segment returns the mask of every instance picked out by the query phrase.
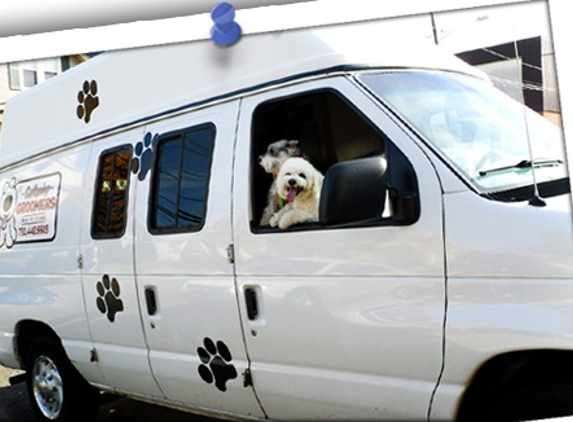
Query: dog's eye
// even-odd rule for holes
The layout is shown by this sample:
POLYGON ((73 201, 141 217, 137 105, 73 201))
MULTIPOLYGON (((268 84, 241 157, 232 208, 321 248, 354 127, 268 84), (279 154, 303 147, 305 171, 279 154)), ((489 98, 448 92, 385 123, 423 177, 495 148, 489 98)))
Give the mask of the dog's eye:
POLYGON ((285 176, 291 176, 291 173, 287 172, 286 174, 285 172, 285 176))
POLYGON ((303 173, 299 173, 299 177, 303 178, 301 179, 306 179, 306 175, 303 173))

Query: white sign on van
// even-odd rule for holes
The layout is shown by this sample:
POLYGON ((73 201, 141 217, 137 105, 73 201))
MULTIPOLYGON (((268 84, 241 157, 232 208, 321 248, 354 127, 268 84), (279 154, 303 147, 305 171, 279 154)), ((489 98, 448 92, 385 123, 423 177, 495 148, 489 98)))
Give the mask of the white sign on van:
POLYGON ((59 197, 61 175, 57 174, 31 179, 19 182, 15 178, 3 181, 0 185, 0 249, 4 247, 9 248, 18 243, 53 240, 56 234, 56 220, 59 197))

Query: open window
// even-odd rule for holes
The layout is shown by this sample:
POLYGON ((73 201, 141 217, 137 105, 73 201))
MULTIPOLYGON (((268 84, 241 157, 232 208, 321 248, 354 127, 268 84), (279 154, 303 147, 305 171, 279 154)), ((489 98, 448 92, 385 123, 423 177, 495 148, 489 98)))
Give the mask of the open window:
MULTIPOLYGON (((268 145, 281 139, 290 140, 297 140, 303 156, 309 160, 316 169, 326 176, 325 181, 330 183, 328 172, 334 165, 379 156, 385 163, 393 154, 397 161, 409 165, 403 154, 395 148, 387 137, 354 106, 338 92, 333 90, 319 90, 268 101, 259 105, 254 112, 252 131, 253 142, 252 159, 252 178, 253 184, 251 228, 253 232, 266 232, 272 229, 260 225, 261 219, 273 177, 258 164, 259 158, 266 153, 268 145)), ((388 179, 384 183, 403 183, 397 180, 398 174, 393 175, 392 165, 388 163, 388 179)), ((413 191, 417 191, 417 184, 410 164, 411 175, 409 184, 406 188, 413 191)), ((326 224, 309 223, 292 228, 299 229, 321 228, 326 224)), ((376 224, 384 224, 384 216, 380 215, 376 218, 376 224)), ((338 173, 343 179, 350 172, 343 171, 338 173)), ((393 191, 389 190, 387 195, 382 189, 379 194, 392 196, 393 191)), ((401 166, 397 163, 396 170, 401 166)))

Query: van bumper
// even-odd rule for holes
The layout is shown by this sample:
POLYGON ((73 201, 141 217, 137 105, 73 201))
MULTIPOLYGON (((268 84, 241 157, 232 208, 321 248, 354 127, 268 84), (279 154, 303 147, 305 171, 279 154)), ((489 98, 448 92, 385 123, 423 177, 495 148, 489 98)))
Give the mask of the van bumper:
POLYGON ((11 368, 21 369, 21 365, 15 355, 14 342, 14 333, 4 332, 0 331, 0 365, 11 368))

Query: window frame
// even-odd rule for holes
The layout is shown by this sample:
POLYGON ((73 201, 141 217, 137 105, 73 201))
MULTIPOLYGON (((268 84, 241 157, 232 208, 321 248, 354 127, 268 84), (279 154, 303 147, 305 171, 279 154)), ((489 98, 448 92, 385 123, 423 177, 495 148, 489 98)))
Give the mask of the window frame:
MULTIPOLYGON (((129 213, 129 199, 131 187, 131 165, 133 158, 133 146, 130 144, 124 144, 105 149, 100 152, 98 156, 98 164, 95 179, 94 193, 92 203, 91 223, 90 232, 92 239, 96 240, 115 239, 121 239, 125 234, 127 229, 129 213), (110 153, 114 153, 114 167, 115 165, 115 155, 123 150, 128 151, 130 156, 127 168, 127 185, 125 191, 125 205, 123 215, 123 226, 121 231, 110 233, 101 234, 95 233, 95 229, 96 225, 98 208, 98 194, 101 187, 100 181, 102 176, 101 172, 103 168, 102 158, 110 153)), ((106 219, 109 220, 109 204, 106 219)))
MULTIPOLYGON (((290 232, 358 228, 404 225, 396 221, 393 215, 385 216, 393 206, 392 190, 394 189, 392 179, 398 178, 395 173, 406 167, 410 168, 414 178, 412 190, 418 195, 417 204, 417 213, 416 222, 421 214, 421 206, 419 196, 420 189, 417 179, 417 173, 411 162, 386 133, 359 106, 340 90, 334 87, 321 87, 293 92, 262 100, 254 107, 251 117, 250 138, 251 136, 249 160, 250 191, 249 205, 251 210, 249 218, 249 224, 250 232, 255 235, 261 235, 275 233, 286 233, 290 232), (318 94, 331 94, 335 96, 362 120, 364 124, 370 127, 383 143, 380 155, 388 161, 388 192, 386 200, 386 205, 383 216, 380 220, 374 222, 350 224, 343 227, 323 227, 320 222, 313 222, 294 225, 283 231, 279 227, 259 226, 260 215, 256 212, 263 210, 267 202, 263 202, 259 211, 257 201, 260 200, 255 193, 260 178, 264 177, 259 172, 257 158, 258 152, 264 150, 260 144, 260 137, 257 133, 259 126, 255 120, 261 107, 275 103, 318 94), (393 160, 397 164, 392 164, 393 160)), ((404 186, 402 181, 397 181, 398 190, 402 190, 404 186)), ((322 173, 325 177, 330 166, 322 173)), ((344 160, 332 164, 343 162, 344 160)), ((413 222, 406 225, 414 224, 413 222)))
MULTIPOLYGON (((212 171, 217 133, 217 126, 212 122, 207 122, 164 133, 158 136, 152 166, 148 203, 147 222, 147 230, 152 235, 164 235, 200 232, 205 225, 207 216, 212 171), (156 211, 159 173, 158 168, 160 160, 160 154, 162 145, 169 140, 178 137, 183 144, 183 138, 186 133, 198 131, 206 128, 210 128, 212 132, 211 147, 208 164, 206 169, 201 224, 197 226, 172 227, 156 228, 153 223, 156 218, 156 211)), ((180 165, 177 183, 180 189, 181 183, 181 163, 180 165)), ((180 193, 178 191, 178 199, 180 193)))

